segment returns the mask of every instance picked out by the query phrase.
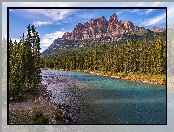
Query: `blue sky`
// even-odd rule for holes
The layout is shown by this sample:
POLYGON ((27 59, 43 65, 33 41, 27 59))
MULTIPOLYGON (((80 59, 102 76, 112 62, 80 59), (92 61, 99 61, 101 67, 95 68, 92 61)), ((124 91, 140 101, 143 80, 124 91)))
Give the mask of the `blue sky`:
MULTIPOLYGON (((71 32, 77 24, 80 23, 85 24, 83 23, 88 22, 92 19, 98 18, 102 16, 106 16, 105 17, 108 21, 110 17, 114 12, 117 16, 118 20, 124 21, 131 21, 136 26, 141 26, 147 28, 151 28, 157 26, 164 28, 166 27, 166 11, 158 9, 101 9, 62 9, 20 9, 22 10, 16 9, 12 9, 14 10, 10 10, 9 17, 10 32, 9 33, 10 37, 14 40, 19 40, 22 35, 22 33, 26 33, 27 28, 28 24, 35 25, 36 29, 39 33, 41 40, 41 51, 45 50, 53 41, 55 39, 62 36, 65 32, 71 32)), ((7 9, 5 7, 11 6, 15 7, 16 6, 23 6, 21 7, 29 6, 33 7, 37 6, 44 7, 51 7, 60 6, 67 7, 74 6, 78 7, 83 6, 96 6, 105 7, 103 6, 113 7, 114 5, 117 7, 125 7, 130 6, 136 7, 141 7, 145 6, 150 7, 162 6, 164 7, 169 6, 168 11, 168 23, 172 23, 174 16, 172 12, 174 12, 174 7, 169 4, 162 2, 123 2, 110 2, 106 3, 102 2, 97 2, 91 3, 85 2, 59 3, 61 2, 53 3, 49 3, 43 2, 39 3, 29 2, 31 3, 26 2, 14 3, 10 2, 10 3, 4 2, 6 3, 2 3, 2 11, 7 9)), ((3 19, 2 23, 6 22, 3 19)), ((4 17, 6 12, 4 11, 4 17)))

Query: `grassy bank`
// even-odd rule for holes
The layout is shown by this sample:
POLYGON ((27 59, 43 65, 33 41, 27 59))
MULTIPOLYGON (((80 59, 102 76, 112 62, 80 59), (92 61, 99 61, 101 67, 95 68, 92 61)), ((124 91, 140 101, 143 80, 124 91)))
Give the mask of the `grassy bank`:
POLYGON ((140 82, 149 83, 157 84, 166 85, 166 75, 153 75, 149 74, 137 73, 127 73, 129 74, 123 73, 113 73, 109 72, 93 71, 82 71, 85 72, 98 75, 107 76, 115 78, 118 78, 128 80, 136 81, 140 82))

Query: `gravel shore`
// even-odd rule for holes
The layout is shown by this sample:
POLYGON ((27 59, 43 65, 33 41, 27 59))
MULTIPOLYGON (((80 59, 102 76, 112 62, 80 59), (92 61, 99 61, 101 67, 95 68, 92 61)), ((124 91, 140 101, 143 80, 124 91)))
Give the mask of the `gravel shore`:
POLYGON ((20 102, 10 102, 9 105, 9 124, 33 124, 32 121, 35 111, 39 111, 43 113, 46 118, 47 116, 48 120, 47 124, 76 124, 76 117, 72 117, 72 115, 70 112, 70 106, 64 103, 62 104, 56 104, 51 102, 51 97, 50 99, 51 94, 48 90, 47 92, 47 86, 42 84, 39 87, 39 97, 34 99, 28 99, 24 101, 20 102), (57 112, 62 113, 59 115, 59 119, 56 119, 56 114, 57 112))

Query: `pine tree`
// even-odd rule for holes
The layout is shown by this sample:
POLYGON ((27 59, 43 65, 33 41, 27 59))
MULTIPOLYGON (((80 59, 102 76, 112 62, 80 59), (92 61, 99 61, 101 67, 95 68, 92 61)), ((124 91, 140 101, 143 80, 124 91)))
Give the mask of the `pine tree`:
POLYGON ((22 100, 26 96, 29 94, 36 95, 37 93, 38 86, 41 80, 40 71, 40 39, 38 34, 35 30, 34 26, 30 27, 30 23, 29 26, 27 28, 27 37, 25 40, 24 35, 18 44, 15 40, 14 44, 11 39, 9 42, 9 90, 10 98, 12 98, 17 101, 22 100))
POLYGON ((40 45, 40 40, 38 32, 36 32, 36 27, 35 29, 34 24, 31 29, 32 35, 31 39, 32 49, 32 53, 33 67, 34 73, 33 71, 32 81, 33 87, 37 87, 41 80, 40 71, 41 73, 40 66, 40 48, 41 50, 40 45))

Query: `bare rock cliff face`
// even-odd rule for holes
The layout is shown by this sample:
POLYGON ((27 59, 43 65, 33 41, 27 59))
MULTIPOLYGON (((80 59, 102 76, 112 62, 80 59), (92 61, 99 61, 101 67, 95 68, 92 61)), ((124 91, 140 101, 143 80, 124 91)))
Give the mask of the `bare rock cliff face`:
MULTIPOLYGON (((67 32, 60 38, 55 39, 51 45, 46 50, 42 52, 42 54, 46 54, 54 50, 55 49, 67 46, 73 42, 73 41, 80 40, 94 39, 108 37, 112 39, 119 40, 125 39, 124 38, 124 34, 129 33, 129 32, 132 33, 139 32, 147 30, 143 27, 134 26, 134 24, 133 23, 129 21, 123 22, 122 21, 117 19, 117 15, 115 13, 109 18, 108 22, 104 16, 101 17, 96 19, 92 19, 88 22, 84 23, 85 24, 78 23, 72 31, 73 32, 67 32)), ((154 32, 161 32, 167 30, 163 28, 160 28, 156 26, 156 27, 151 28, 150 30, 154 32)))
POLYGON ((108 36, 112 37, 112 38, 116 36, 120 36, 126 33, 130 32, 141 31, 145 30, 145 28, 141 27, 134 26, 132 22, 128 21, 124 22, 118 20, 116 14, 114 13, 110 18, 108 22, 104 16, 103 16, 99 18, 95 19, 91 19, 89 23, 87 22, 83 24, 79 23, 74 29, 71 33, 68 32, 64 34, 62 38, 65 39, 85 39, 98 38, 108 36))
POLYGON ((149 30, 156 32, 162 32, 167 30, 165 28, 161 28, 157 26, 154 27, 149 30))

